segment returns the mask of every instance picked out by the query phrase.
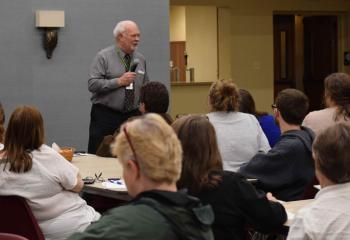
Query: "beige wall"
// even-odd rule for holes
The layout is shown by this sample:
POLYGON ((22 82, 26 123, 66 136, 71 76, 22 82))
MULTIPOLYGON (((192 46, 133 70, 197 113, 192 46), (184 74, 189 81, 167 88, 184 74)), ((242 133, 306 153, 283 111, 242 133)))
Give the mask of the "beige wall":
MULTIPOLYGON (((230 39, 231 45, 231 68, 232 76, 240 87, 246 88, 252 92, 257 102, 257 107, 261 110, 269 110, 273 100, 273 12, 320 12, 347 13, 342 18, 346 22, 342 26, 340 51, 345 50, 349 48, 349 20, 348 15, 350 8, 350 1, 344 0, 251 0, 170 0, 171 5, 215 5, 221 7, 229 7, 231 10, 231 35, 230 39)), ((340 70, 349 71, 349 67, 345 67, 341 66, 340 70)), ((340 57, 342 63, 342 52, 340 52, 340 57)))
POLYGON ((170 32, 170 41, 186 41, 186 17, 185 6, 173 6, 171 7, 170 8, 170 17, 169 21, 170 27, 169 26, 170 32))
POLYGON ((207 84, 182 86, 180 85, 172 85, 171 88, 170 99, 171 97, 171 104, 170 108, 171 110, 170 114, 174 117, 178 114, 201 113, 207 113, 208 111, 207 102, 207 98, 209 90, 211 84, 209 83, 207 84))
POLYGON ((207 82, 211 82, 217 79, 218 70, 217 65, 217 8, 212 6, 188 6, 186 9, 186 49, 188 56, 188 68, 195 68, 195 81, 207 82))
POLYGON ((232 74, 231 69, 231 37, 230 39, 231 33, 231 12, 230 8, 225 8, 219 7, 218 10, 217 14, 218 20, 218 63, 219 79, 224 79, 231 78, 232 74))

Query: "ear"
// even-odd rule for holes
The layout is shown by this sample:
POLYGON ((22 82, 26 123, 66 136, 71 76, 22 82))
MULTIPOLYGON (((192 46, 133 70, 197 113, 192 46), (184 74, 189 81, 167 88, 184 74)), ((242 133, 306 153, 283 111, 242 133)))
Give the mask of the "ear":
POLYGON ((128 169, 128 173, 129 173, 131 178, 134 180, 136 180, 140 178, 140 169, 138 163, 132 160, 127 160, 126 165, 126 166, 128 169))
POLYGON ((280 116, 280 111, 278 109, 274 109, 274 116, 277 120, 280 116))
POLYGON ((145 104, 141 102, 139 107, 139 111, 143 114, 147 112, 146 111, 145 104))

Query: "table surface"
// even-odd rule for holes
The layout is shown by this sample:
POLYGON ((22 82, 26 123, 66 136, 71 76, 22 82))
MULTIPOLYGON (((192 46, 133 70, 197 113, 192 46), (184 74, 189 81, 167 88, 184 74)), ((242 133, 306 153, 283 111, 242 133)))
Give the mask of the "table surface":
POLYGON ((287 202, 284 202, 283 205, 285 208, 287 212, 292 213, 290 214, 289 214, 287 222, 283 225, 287 226, 290 226, 292 223, 294 219, 294 215, 298 213, 297 212, 303 207, 306 206, 314 201, 314 199, 309 199, 307 200, 303 200, 287 202))
MULTIPOLYGON (((94 177, 102 172, 102 176, 105 181, 109 178, 122 178, 122 167, 117 158, 107 158, 89 154, 90 155, 84 156, 77 156, 73 157, 72 164, 78 167, 83 178, 89 176, 94 177)), ((125 200, 130 200, 131 198, 127 193, 127 189, 115 189, 107 188, 100 183, 95 182, 94 184, 84 186, 84 190, 85 192, 99 195, 118 199, 125 200)), ((290 226, 293 220, 293 216, 297 213, 299 209, 311 203, 315 199, 311 199, 307 200, 302 200, 298 201, 284 202, 283 204, 287 212, 292 213, 289 214, 287 222, 286 221, 285 226, 290 226)))
MULTIPOLYGON (((75 166, 79 168, 82 178, 89 177, 95 177, 95 173, 97 175, 102 174, 101 176, 106 182, 108 178, 122 178, 122 167, 117 158, 111 158, 99 157, 95 155, 88 154, 87 156, 74 156, 72 162, 75 166)), ((116 189, 108 188, 100 182, 96 182, 93 184, 85 185, 83 191, 89 193, 118 199, 123 200, 130 200, 130 197, 127 193, 127 189, 116 189)))

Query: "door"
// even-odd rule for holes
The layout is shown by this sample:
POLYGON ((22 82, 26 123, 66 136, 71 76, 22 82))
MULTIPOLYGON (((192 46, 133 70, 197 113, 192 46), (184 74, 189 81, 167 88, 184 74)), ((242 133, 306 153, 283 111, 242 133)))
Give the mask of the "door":
POLYGON ((276 98, 278 92, 286 88, 295 88, 294 68, 295 36, 295 26, 294 15, 274 15, 273 21, 274 33, 274 94, 276 98))
POLYGON ((170 56, 172 63, 172 65, 170 71, 171 81, 174 82, 178 81, 185 82, 186 80, 186 71, 185 73, 186 67, 185 57, 186 53, 186 42, 184 41, 173 41, 171 42, 170 43, 170 47, 171 53, 170 51, 170 56))
POLYGON ((338 25, 337 16, 312 16, 310 17, 304 17, 303 23, 304 25, 304 76, 303 81, 305 94, 309 97, 310 103, 310 111, 323 108, 324 77, 334 72, 337 72, 338 66, 337 60, 338 58, 338 32, 337 34, 338 25))

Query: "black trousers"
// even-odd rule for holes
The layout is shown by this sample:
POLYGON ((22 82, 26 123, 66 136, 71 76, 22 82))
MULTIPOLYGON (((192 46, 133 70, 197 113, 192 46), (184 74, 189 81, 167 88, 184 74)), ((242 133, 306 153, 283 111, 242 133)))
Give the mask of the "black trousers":
POLYGON ((89 138, 88 149, 88 153, 95 154, 99 146, 103 139, 107 135, 113 135, 113 134, 129 117, 140 115, 139 110, 134 110, 130 112, 125 113, 117 111, 105 106, 98 104, 93 104, 91 110, 90 117, 89 138))

